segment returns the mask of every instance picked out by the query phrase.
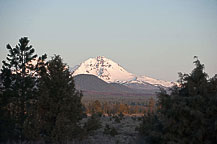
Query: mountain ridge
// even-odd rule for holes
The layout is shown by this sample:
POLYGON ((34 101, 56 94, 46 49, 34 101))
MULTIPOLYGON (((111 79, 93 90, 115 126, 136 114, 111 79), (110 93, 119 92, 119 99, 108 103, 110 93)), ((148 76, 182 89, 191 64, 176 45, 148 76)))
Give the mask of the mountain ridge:
POLYGON ((75 76, 81 74, 90 74, 94 75, 108 83, 116 83, 124 85, 130 87, 132 87, 132 85, 140 85, 140 86, 136 88, 141 89, 143 84, 144 87, 150 85, 148 86, 162 87, 169 88, 167 87, 171 87, 176 84, 175 83, 156 79, 148 77, 144 75, 142 76, 138 76, 127 71, 121 66, 117 63, 103 56, 99 56, 95 58, 90 58, 83 62, 79 65, 77 65, 73 68, 71 68, 72 73, 73 71, 73 76, 75 76))
POLYGON ((142 90, 131 88, 127 86, 121 84, 115 83, 108 83, 106 82, 94 75, 86 74, 81 74, 74 76, 74 78, 76 89, 84 91, 104 92, 115 93, 134 93, 134 94, 138 93, 142 94, 143 93, 155 93, 155 91, 151 91, 142 90))

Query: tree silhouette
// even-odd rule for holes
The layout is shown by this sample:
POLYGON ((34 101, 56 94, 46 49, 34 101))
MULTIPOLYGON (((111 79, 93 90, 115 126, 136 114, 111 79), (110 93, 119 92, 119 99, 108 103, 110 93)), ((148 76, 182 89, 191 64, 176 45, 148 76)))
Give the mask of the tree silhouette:
MULTIPOLYGON (((29 41, 27 37, 24 37, 19 40, 18 46, 17 44, 13 49, 9 44, 6 46, 9 51, 6 60, 2 61, 3 63, 1 77, 2 81, 1 94, 1 111, 2 115, 1 119, 4 121, 0 124, 2 129, 3 128, 5 132, 1 134, 1 140, 8 140, 6 139, 15 140, 19 140, 22 142, 26 137, 24 133, 24 124, 31 114, 28 112, 36 99, 35 93, 36 89, 35 84, 36 79, 35 78, 35 74, 37 73, 37 55, 33 53, 36 52, 32 46, 33 45, 29 45, 29 41)), ((38 58, 42 61, 46 59, 46 55, 41 56, 43 57, 38 58)))
POLYGON ((76 90, 72 76, 69 70, 67 65, 63 63, 61 57, 55 55, 52 60, 48 61, 47 70, 40 73, 39 88, 38 114, 39 130, 40 135, 44 139, 46 143, 64 143, 72 139, 77 137, 79 134, 80 128, 77 122, 82 118, 83 112, 83 107, 81 103, 82 93, 76 90))
POLYGON ((195 66, 196 66, 190 74, 179 74, 180 78, 179 80, 180 86, 173 87, 171 94, 167 94, 163 89, 159 95, 158 104, 160 108, 159 108, 158 112, 149 118, 145 118, 141 127, 140 132, 144 134, 146 139, 151 143, 178 143, 182 144, 189 143, 195 144, 202 143, 217 143, 217 129, 216 125, 217 113, 217 85, 217 81, 216 77, 209 80, 207 75, 204 71, 204 65, 195 57, 196 60, 194 62, 195 66), (149 120, 154 118, 156 120, 154 122, 149 120), (149 134, 145 133, 149 130, 149 134), (153 127, 147 127, 151 125, 153 127))

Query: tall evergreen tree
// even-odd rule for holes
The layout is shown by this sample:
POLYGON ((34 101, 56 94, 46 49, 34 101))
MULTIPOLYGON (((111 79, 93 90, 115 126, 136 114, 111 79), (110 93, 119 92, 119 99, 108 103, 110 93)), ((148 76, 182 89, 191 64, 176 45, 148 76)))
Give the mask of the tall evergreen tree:
POLYGON ((63 63, 60 56, 54 56, 48 63, 46 71, 41 71, 40 75, 39 84, 39 95, 38 108, 38 112, 39 132, 43 140, 44 140, 48 143, 64 143, 76 137, 79 133, 80 128, 77 123, 82 117, 83 111, 83 107, 81 103, 82 93, 76 90, 72 76, 66 64, 63 63))
MULTIPOLYGON (((156 143, 173 143, 184 144, 188 143, 193 144, 212 144, 217 143, 217 124, 216 126, 217 120, 217 83, 216 77, 209 80, 207 75, 204 71, 204 66, 195 56, 196 60, 194 62, 195 66, 196 66, 190 74, 179 74, 180 76, 179 82, 181 86, 177 87, 177 86, 173 88, 171 94, 167 94, 164 90, 159 95, 158 104, 160 108, 156 114, 158 120, 152 125, 161 127, 152 127, 151 133, 146 135, 146 138, 150 140, 150 142, 156 143), (157 135, 151 135, 153 133, 157 133, 157 135), (158 141, 156 142, 156 138, 158 141)), ((141 127, 145 128, 150 122, 145 119, 141 127)), ((148 130, 144 129, 141 133, 148 130)))
MULTIPOLYGON (((33 61, 36 61, 37 55, 33 53, 36 52, 32 46, 33 45, 29 45, 29 41, 27 37, 24 37, 19 40, 18 46, 17 44, 15 48, 12 48, 8 43, 7 48, 10 51, 7 57, 7 61, 3 61, 3 65, 1 71, 2 71, 1 75, 2 81, 0 104, 1 104, 1 110, 2 116, 0 126, 4 129, 4 133, 1 132, 1 140, 13 139, 16 140, 21 140, 21 143, 25 139, 24 128, 24 124, 30 115, 29 110, 32 105, 36 99, 34 94, 36 89, 35 84, 35 76, 37 69, 37 64, 33 65, 33 61), (2 134, 6 134, 8 135, 3 137, 2 134)), ((39 59, 43 60, 46 58, 46 55, 39 59)))

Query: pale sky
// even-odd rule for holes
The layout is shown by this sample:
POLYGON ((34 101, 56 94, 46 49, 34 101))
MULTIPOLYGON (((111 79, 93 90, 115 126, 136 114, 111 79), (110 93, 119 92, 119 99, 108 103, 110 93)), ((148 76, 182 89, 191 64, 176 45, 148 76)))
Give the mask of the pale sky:
POLYGON ((144 75, 163 80, 174 81, 178 79, 178 72, 190 73, 194 67, 193 62, 193 56, 198 56, 201 62, 205 64, 205 70, 212 78, 217 71, 217 0, 106 0, 11 0, 0 0, 0 61, 4 60, 8 52, 6 48, 6 44, 10 44, 14 47, 18 42, 21 37, 25 36, 29 37, 31 43, 39 55, 47 53, 49 57, 55 54, 61 55, 65 62, 72 67, 91 57, 104 56, 118 63, 128 71, 135 74, 144 75))

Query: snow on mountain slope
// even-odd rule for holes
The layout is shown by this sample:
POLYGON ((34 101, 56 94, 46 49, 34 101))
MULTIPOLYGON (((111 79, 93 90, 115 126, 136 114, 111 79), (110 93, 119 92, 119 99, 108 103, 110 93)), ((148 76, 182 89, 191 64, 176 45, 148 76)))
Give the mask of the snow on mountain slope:
POLYGON ((80 67, 80 65, 76 65, 73 67, 69 67, 69 71, 73 73, 74 71, 80 67))
POLYGON ((140 84, 140 88, 143 84, 145 87, 149 85, 157 86, 170 87, 174 85, 176 83, 164 81, 163 80, 159 80, 145 76, 137 76, 133 74, 128 72, 122 67, 118 64, 109 59, 106 58, 102 56, 99 56, 95 58, 90 58, 82 63, 78 66, 75 67, 77 68, 73 68, 74 72, 73 71, 73 76, 75 76, 79 74, 91 74, 96 76, 105 81, 109 83, 120 83, 128 86, 133 84, 135 87, 135 84, 140 84))
POLYGON ((159 80, 145 76, 141 76, 137 78, 137 81, 142 82, 146 82, 153 85, 158 86, 171 87, 175 85, 175 83, 161 80, 159 80))
POLYGON ((80 64, 80 66, 75 70, 73 74, 74 76, 80 74, 92 74, 98 77, 107 82, 125 81, 127 81, 131 80, 135 78, 135 75, 132 74, 128 72, 123 68, 119 65, 111 60, 101 56, 99 56, 95 58, 90 58, 84 62, 80 64))

